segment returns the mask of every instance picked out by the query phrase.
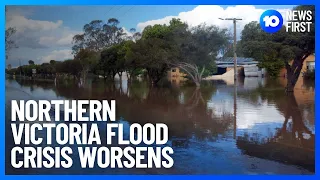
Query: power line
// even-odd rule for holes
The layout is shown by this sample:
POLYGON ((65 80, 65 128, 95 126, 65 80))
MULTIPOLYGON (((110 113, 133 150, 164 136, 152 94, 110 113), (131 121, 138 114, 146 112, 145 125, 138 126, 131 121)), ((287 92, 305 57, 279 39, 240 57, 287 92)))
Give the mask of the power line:
MULTIPOLYGON (((118 9, 117 9, 114 11, 112 12, 117 12, 125 5, 120 6, 118 9)), ((113 16, 111 16, 112 14, 111 12, 110 17, 113 18, 113 16)))
POLYGON ((106 15, 110 12, 111 12, 114 7, 113 5, 106 14, 106 15))
POLYGON ((126 11, 123 15, 123 17, 131 10, 135 7, 134 6, 132 7, 126 11))
POLYGON ((116 11, 117 12, 123 7, 125 6, 123 5, 119 7, 116 11))

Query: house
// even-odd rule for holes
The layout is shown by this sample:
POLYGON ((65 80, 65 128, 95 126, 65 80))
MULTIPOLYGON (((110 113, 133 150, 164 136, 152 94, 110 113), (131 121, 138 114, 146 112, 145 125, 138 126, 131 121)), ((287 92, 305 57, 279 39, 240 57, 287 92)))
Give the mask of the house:
MULTIPOLYGON (((300 75, 295 85, 294 90, 295 88, 294 94, 299 105, 299 102, 311 102, 311 100, 314 100, 314 87, 313 83, 309 81, 304 79, 303 74, 309 70, 314 70, 315 68, 315 54, 308 56, 305 60, 302 67, 300 75)), ((287 70, 284 68, 282 68, 279 75, 280 76, 279 81, 283 86, 284 87, 286 87, 287 84, 287 80, 286 76, 287 70)))
POLYGON ((176 68, 171 68, 167 73, 167 74, 169 81, 174 82, 172 83, 176 83, 180 84, 179 83, 186 80, 187 78, 186 79, 187 74, 183 73, 179 68, 175 67, 176 68))
MULTIPOLYGON (((315 70, 315 54, 311 54, 313 55, 308 56, 305 60, 302 67, 301 71, 301 75, 303 75, 305 72, 315 70)), ((281 77, 286 77, 286 75, 287 71, 285 67, 281 69, 279 75, 281 77)))
MULTIPOLYGON (((258 67, 258 61, 254 61, 254 59, 252 58, 241 57, 237 57, 237 69, 238 75, 247 76, 247 77, 252 76, 256 77, 263 76, 265 71, 262 69, 258 67)), ((221 75, 226 73, 231 70, 234 70, 234 57, 225 57, 227 58, 222 58, 217 60, 216 62, 217 68, 217 73, 213 75, 221 75)))

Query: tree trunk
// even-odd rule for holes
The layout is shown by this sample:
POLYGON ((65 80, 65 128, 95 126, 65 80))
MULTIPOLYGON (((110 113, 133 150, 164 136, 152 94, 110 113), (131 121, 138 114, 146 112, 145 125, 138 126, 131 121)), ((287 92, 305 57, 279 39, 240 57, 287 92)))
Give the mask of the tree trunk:
POLYGON ((205 67, 206 66, 202 67, 201 72, 199 72, 199 68, 196 64, 192 64, 184 62, 178 62, 180 63, 172 64, 172 65, 181 69, 187 73, 188 75, 192 80, 195 83, 196 87, 200 87, 202 79, 202 75, 203 75, 205 68, 205 67))
POLYGON ((151 68, 147 69, 148 76, 151 82, 152 86, 157 84, 162 78, 164 75, 165 70, 166 72, 166 67, 159 69, 155 68, 151 68))
POLYGON ((115 79, 115 75, 118 74, 114 71, 112 71, 112 81, 116 80, 115 79))
POLYGON ((296 82, 293 77, 293 75, 290 71, 289 72, 287 68, 287 83, 286 92, 292 92, 294 91, 294 87, 296 83, 296 82))
POLYGON ((122 81, 122 72, 118 72, 119 80, 122 81))
POLYGON ((103 74, 104 80, 108 79, 107 78, 106 71, 104 69, 103 74))
POLYGON ((127 79, 128 82, 132 81, 131 80, 131 75, 130 71, 126 71, 127 79))
POLYGON ((287 76, 287 83, 286 92, 293 92, 297 81, 299 78, 302 68, 304 60, 312 53, 308 53, 304 55, 300 57, 301 56, 296 57, 293 62, 291 66, 287 63, 289 62, 284 63, 286 64, 287 76))
POLYGON ((303 62, 301 59, 299 63, 298 61, 300 60, 296 59, 295 59, 292 65, 286 65, 287 73, 287 83, 286 92, 293 92, 294 90, 295 85, 300 75, 303 63, 303 62))

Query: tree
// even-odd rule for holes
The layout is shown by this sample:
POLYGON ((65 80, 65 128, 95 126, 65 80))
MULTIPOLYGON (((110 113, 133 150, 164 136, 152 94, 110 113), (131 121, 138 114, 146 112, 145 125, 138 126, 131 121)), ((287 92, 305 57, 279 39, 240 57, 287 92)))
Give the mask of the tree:
POLYGON ((99 56, 99 54, 92 50, 88 49, 81 49, 76 55, 74 59, 74 61, 76 61, 80 64, 81 68, 81 69, 80 73, 83 81, 85 84, 86 78, 87 80, 87 75, 92 68, 95 67, 98 62, 99 56))
MULTIPOLYGON (((241 34, 241 41, 239 42, 240 48, 236 48, 244 54, 244 56, 253 58, 259 62, 259 66, 267 69, 268 74, 272 77, 277 77, 280 71, 284 66, 284 58, 288 57, 283 57, 282 50, 282 45, 272 40, 275 36, 275 34, 269 34, 264 32, 261 28, 258 22, 251 22, 245 26, 241 34)), ((285 35, 285 32, 280 31, 282 32, 278 32, 278 35, 285 35)))
POLYGON ((81 76, 82 68, 82 67, 79 60, 78 60, 69 59, 61 62, 57 62, 55 65, 56 72, 65 74, 70 75, 71 75, 75 78, 79 78, 81 76))
POLYGON ((123 28, 118 27, 119 23, 120 23, 117 19, 113 18, 111 18, 106 22, 108 23, 105 23, 101 20, 94 20, 84 26, 83 29, 84 33, 75 35, 73 38, 73 44, 72 51, 73 49, 73 54, 77 54, 81 49, 86 49, 97 52, 102 50, 103 48, 110 47, 115 44, 122 42, 126 34, 125 33, 123 29, 123 28))
POLYGON ((118 71, 117 66, 118 54, 119 46, 113 46, 111 47, 106 49, 101 52, 101 56, 99 64, 101 67, 104 73, 104 77, 109 76, 111 76, 111 79, 114 79, 115 76, 118 71))
POLYGON ((264 33, 257 22, 251 22, 245 26, 241 36, 241 50, 244 55, 251 57, 259 61, 261 67, 265 67, 271 76, 277 76, 281 68, 286 67, 287 73, 287 83, 286 92, 292 92, 297 81, 300 75, 304 60, 310 55, 314 53, 315 47, 315 38, 314 27, 315 19, 314 12, 315 14, 314 6, 299 6, 294 9, 301 10, 308 10, 312 11, 313 16, 312 21, 311 31, 302 33, 294 32, 286 32, 286 28, 284 25, 281 30, 273 34, 264 33))
POLYGON ((9 54, 12 49, 14 48, 18 48, 18 47, 15 43, 15 42, 12 38, 12 36, 16 33, 16 29, 11 27, 10 27, 6 29, 5 32, 5 47, 6 55, 6 59, 8 59, 9 54))
POLYGON ((152 84, 157 84, 165 75, 169 67, 168 61, 173 58, 172 54, 175 52, 171 50, 170 41, 168 38, 167 33, 169 30, 167 25, 156 25, 152 26, 147 26, 142 33, 141 38, 134 43, 131 43, 129 48, 126 53, 126 65, 129 65, 130 69, 131 76, 135 70, 139 68, 142 68, 146 70, 149 78, 150 78, 152 84))
POLYGON ((287 39, 283 39, 283 44, 285 47, 285 51, 284 49, 283 53, 290 53, 291 56, 294 56, 293 63, 289 64, 290 60, 286 58, 285 65, 287 72, 287 86, 286 91, 289 92, 293 92, 294 88, 295 85, 300 75, 303 64, 305 59, 309 56, 315 52, 315 7, 314 5, 308 6, 302 5, 304 6, 298 6, 294 9, 299 10, 307 10, 312 11, 312 22, 310 30, 310 32, 301 33, 289 32, 288 35, 287 39))
POLYGON ((134 44, 133 43, 131 50, 127 54, 127 58, 132 61, 132 60, 147 70, 148 75, 153 83, 157 83, 166 73, 170 67, 178 67, 187 73, 190 78, 194 81, 197 86, 200 86, 203 74, 209 75, 211 70, 213 70, 215 59, 219 50, 224 46, 228 39, 227 31, 214 26, 206 26, 205 24, 191 28, 185 23, 181 22, 181 20, 173 18, 168 25, 159 25, 149 26, 145 28, 142 34, 142 38, 134 44))
POLYGON ((133 36, 128 39, 134 41, 135 41, 135 42, 141 38, 142 36, 143 35, 139 32, 138 31, 137 33, 135 28, 131 28, 130 31, 133 35, 131 35, 133 36))
POLYGON ((33 60, 29 60, 28 63, 30 65, 34 65, 35 64, 33 60))
POLYGON ((128 40, 130 41, 125 41, 120 49, 119 53, 121 57, 124 57, 124 63, 126 74, 127 72, 129 82, 135 77, 138 75, 142 74, 143 70, 141 59, 139 57, 137 53, 139 48, 137 48, 141 45, 141 41, 140 43, 139 40, 132 41, 128 40))
POLYGON ((54 60, 50 60, 50 64, 53 65, 57 64, 56 63, 56 61, 54 60))
POLYGON ((209 75, 215 66, 214 62, 216 58, 218 53, 228 42, 229 36, 226 29, 221 29, 215 26, 208 26, 204 24, 194 27, 189 31, 187 26, 184 24, 180 24, 176 19, 171 23, 174 24, 175 29, 173 33, 173 38, 178 47, 179 54, 178 57, 172 64, 186 72, 196 85, 199 88, 201 81, 204 74, 209 75))
MULTIPOLYGON (((170 46, 168 46, 167 42, 161 39, 157 38, 150 38, 146 39, 141 39, 131 46, 131 51, 128 53, 127 58, 129 58, 131 62, 133 62, 139 67, 146 69, 149 79, 150 77, 151 83, 156 85, 165 75, 169 67, 168 63, 172 56, 173 51, 170 50, 170 46)), ((135 69, 137 67, 131 66, 135 69)))
MULTIPOLYGON (((130 51, 131 46, 133 43, 133 41, 128 40, 130 41, 125 41, 116 46, 118 47, 117 55, 116 68, 118 72, 120 79, 122 78, 122 73, 125 71, 131 73, 129 72, 133 70, 134 70, 130 60, 129 60, 127 56, 127 52, 130 51)), ((129 74, 129 75, 130 76, 132 74, 129 74)))
MULTIPOLYGON (((18 47, 15 42, 12 38, 13 38, 12 36, 16 33, 16 29, 12 27, 8 27, 7 29, 6 27, 5 34, 5 47, 6 59, 7 61, 10 51, 14 48, 18 48, 18 47)), ((5 8, 5 12, 7 12, 7 5, 5 8)))

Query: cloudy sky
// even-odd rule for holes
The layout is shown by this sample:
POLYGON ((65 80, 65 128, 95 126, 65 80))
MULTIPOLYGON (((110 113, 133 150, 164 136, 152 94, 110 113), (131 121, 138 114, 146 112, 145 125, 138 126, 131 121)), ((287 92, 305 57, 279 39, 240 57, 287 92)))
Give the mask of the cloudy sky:
POLYGON ((14 67, 18 66, 20 61, 22 65, 27 64, 30 59, 38 63, 48 62, 52 59, 57 60, 64 60, 72 57, 71 53, 72 41, 72 37, 76 34, 81 33, 84 24, 88 23, 92 20, 106 20, 110 18, 116 18, 120 21, 120 25, 126 29, 135 28, 140 32, 145 27, 149 25, 168 23, 173 17, 178 18, 192 26, 204 23, 211 25, 215 25, 232 30, 232 22, 219 20, 218 17, 236 17, 244 19, 239 22, 237 27, 238 37, 245 24, 251 21, 258 21, 260 16, 264 10, 271 9, 275 9, 283 12, 295 6, 291 5, 281 6, 218 6, 214 5, 194 6, 122 6, 118 6, 7 6, 6 23, 6 27, 15 27, 17 30, 14 39, 19 47, 11 51, 6 64, 10 64, 14 67))

